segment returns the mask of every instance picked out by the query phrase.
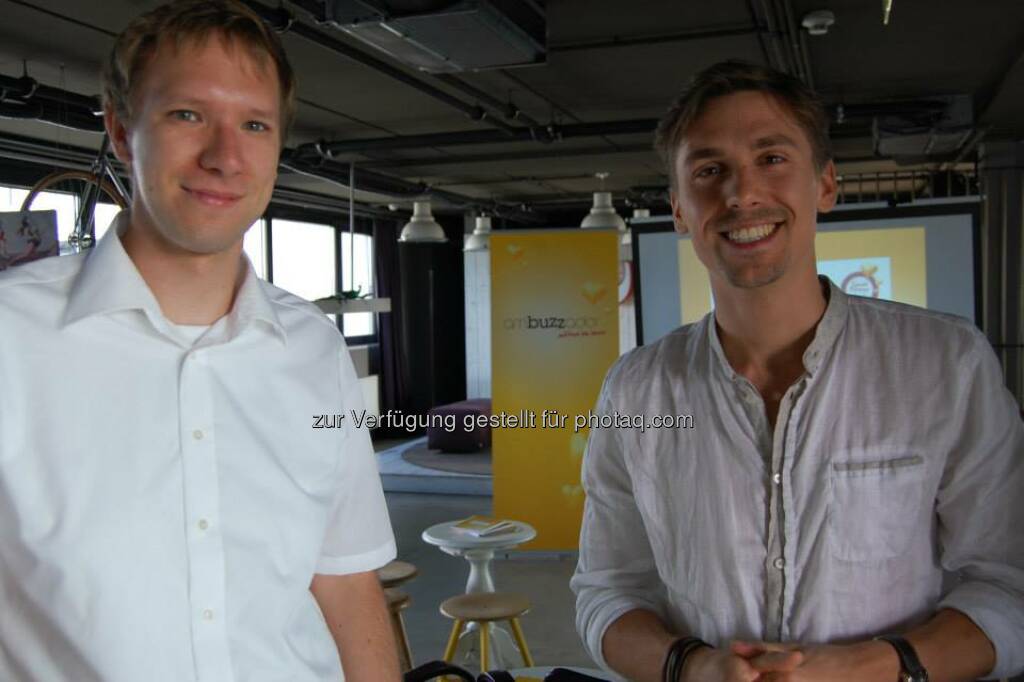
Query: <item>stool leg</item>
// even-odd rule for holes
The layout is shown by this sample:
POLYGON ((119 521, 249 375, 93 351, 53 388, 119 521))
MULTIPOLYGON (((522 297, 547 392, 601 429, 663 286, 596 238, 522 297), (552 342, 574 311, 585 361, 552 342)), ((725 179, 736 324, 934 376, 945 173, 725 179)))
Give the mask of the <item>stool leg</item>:
POLYGON ((410 670, 413 666, 413 658, 403 618, 401 612, 394 612, 392 619, 396 637, 399 648, 403 672, 410 670))
POLYGON ((479 622, 480 632, 479 637, 480 645, 481 673, 487 672, 489 668, 489 632, 488 623, 484 622, 479 622))
POLYGON ((534 662, 530 653, 518 618, 511 618, 510 622, 516 642, 519 648, 526 667, 534 667, 534 662))
POLYGON ((458 641, 463 625, 463 621, 459 620, 455 620, 443 657, 444 662, 450 662, 454 656, 458 641))

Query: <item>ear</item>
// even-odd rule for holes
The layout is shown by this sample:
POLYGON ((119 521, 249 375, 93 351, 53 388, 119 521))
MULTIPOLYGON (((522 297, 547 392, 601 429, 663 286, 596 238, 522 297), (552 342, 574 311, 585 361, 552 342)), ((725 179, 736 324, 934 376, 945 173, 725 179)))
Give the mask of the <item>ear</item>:
POLYGON ((684 221, 681 210, 681 204, 677 194, 673 189, 670 193, 670 201, 673 220, 676 232, 682 235, 687 234, 689 230, 684 221))
POLYGON ((114 111, 112 107, 108 106, 104 108, 104 123, 107 134, 110 139, 112 148, 117 159, 127 165, 131 164, 132 159, 129 142, 129 131, 126 124, 114 111))
POLYGON ((835 204, 837 199, 838 185, 836 177, 835 165, 830 159, 822 171, 818 180, 819 195, 818 196, 817 208, 819 212, 824 213, 831 211, 835 204))

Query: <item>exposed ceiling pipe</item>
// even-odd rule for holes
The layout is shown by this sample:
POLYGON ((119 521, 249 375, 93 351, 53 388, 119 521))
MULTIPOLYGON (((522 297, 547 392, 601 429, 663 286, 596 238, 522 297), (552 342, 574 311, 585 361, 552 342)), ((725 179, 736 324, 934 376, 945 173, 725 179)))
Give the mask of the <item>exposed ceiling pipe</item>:
POLYGON ((93 113, 102 113, 102 106, 99 97, 92 97, 40 84, 37 80, 27 76, 16 78, 0 75, 0 100, 14 99, 24 101, 39 98, 72 107, 77 107, 93 113))
POLYGON ((543 125, 529 116, 511 102, 504 102, 450 74, 439 74, 434 76, 438 80, 468 95, 486 103, 491 107, 502 113, 506 120, 517 121, 531 127, 539 127, 543 125))
POLYGON ((16 100, 8 100, 0 103, 0 118, 10 118, 28 120, 36 120, 86 132, 102 132, 104 128, 102 119, 86 110, 56 104, 51 101, 34 98, 25 102, 20 102, 16 100))
POLYGON ((790 0, 781 0, 784 13, 787 38, 791 47, 792 54, 798 66, 798 71, 804 81, 810 88, 814 88, 814 79, 807 44, 806 34, 801 25, 797 23, 790 0))
POLYGON ((569 138, 646 133, 652 132, 658 123, 654 118, 632 120, 550 126, 541 129, 524 127, 514 128, 511 136, 504 135, 499 131, 464 131, 416 135, 316 143, 301 145, 298 149, 300 154, 308 156, 324 155, 329 158, 346 153, 361 153, 366 151, 464 145, 504 143, 511 141, 534 141, 547 143, 569 138))
POLYGON ((19 119, 32 120, 41 118, 43 114, 42 106, 38 103, 19 103, 7 102, 0 100, 0 118, 19 119))
POLYGON ((763 48, 770 66, 781 71, 792 73, 792 69, 785 58, 784 52, 780 46, 779 37, 780 33, 769 0, 748 0, 748 4, 751 13, 755 18, 755 23, 761 28, 760 32, 763 48))
MULTIPOLYGON (((549 143, 568 138, 651 133, 656 128, 657 119, 636 119, 632 120, 558 125, 539 129, 522 127, 515 129, 511 138, 496 131, 464 131, 312 143, 301 145, 296 149, 301 156, 312 158, 320 155, 331 158, 344 154, 437 147, 507 143, 511 141, 533 141, 549 143)), ((946 102, 934 100, 904 101, 852 104, 843 104, 844 119, 849 120, 888 115, 931 116, 940 114, 949 106, 946 102)), ((836 107, 832 106, 830 112, 834 114, 836 107)), ((566 150, 565 154, 573 154, 572 150, 566 150)))
POLYGON ((786 47, 790 60, 794 67, 797 76, 812 88, 809 71, 809 67, 802 58, 799 37, 800 27, 796 24, 789 0, 775 0, 779 16, 779 21, 782 33, 782 39, 786 47))
POLYGON ((618 154, 652 152, 652 144, 612 147, 607 146, 578 148, 565 148, 560 146, 555 148, 544 148, 521 152, 509 152, 394 159, 374 159, 360 162, 360 168, 396 168, 426 166, 461 165, 502 161, 526 160, 591 156, 599 155, 604 156, 618 154))
MULTIPOLYGON (((534 223, 543 221, 541 217, 510 204, 498 204, 435 188, 423 183, 415 183, 361 169, 356 178, 356 190, 383 195, 400 200, 409 200, 428 195, 433 199, 455 207, 468 208, 486 205, 492 210, 500 209, 504 215, 520 222, 534 223)), ((297 155, 293 149, 287 149, 282 152, 280 163, 282 168, 301 174, 317 178, 347 189, 351 185, 349 165, 320 159, 316 162, 312 162, 297 155)))
POLYGON ((78 170, 89 170, 96 159, 96 150, 83 148, 65 144, 59 146, 32 138, 4 132, 0 137, 0 158, 7 158, 32 163, 78 170))
MULTIPOLYGON (((439 89, 372 55, 326 35, 320 31, 296 21, 284 7, 270 8, 251 0, 244 0, 245 4, 252 9, 276 30, 283 33, 290 32, 318 45, 373 69, 461 112, 471 119, 477 121, 485 121, 498 129, 509 132, 513 129, 479 105, 470 104, 439 89)), ((325 22, 321 6, 320 15, 314 14, 314 19, 321 23, 325 22)), ((308 3, 302 6, 310 12, 308 3)))
POLYGON ((667 34, 655 34, 643 36, 617 37, 610 39, 593 40, 570 43, 553 44, 548 46, 548 53, 560 53, 585 50, 606 49, 642 45, 649 45, 663 43, 672 43, 717 38, 748 35, 759 33, 758 27, 745 24, 724 26, 713 28, 704 28, 667 34))
MULTIPOLYGON (((878 116, 937 116, 946 111, 949 106, 948 102, 940 100, 905 100, 846 104, 842 104, 844 119, 863 118, 870 118, 878 116)), ((834 116, 839 105, 828 107, 830 115, 834 116)))
POLYGON ((811 89, 815 89, 812 67, 811 69, 810 62, 809 51, 807 43, 807 34, 803 31, 799 31, 799 42, 800 54, 805 66, 805 82, 811 89))

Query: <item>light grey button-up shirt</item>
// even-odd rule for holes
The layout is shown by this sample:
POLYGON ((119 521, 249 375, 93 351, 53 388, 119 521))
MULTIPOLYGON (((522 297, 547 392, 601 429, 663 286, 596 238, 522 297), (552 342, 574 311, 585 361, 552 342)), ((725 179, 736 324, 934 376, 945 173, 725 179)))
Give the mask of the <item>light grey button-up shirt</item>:
POLYGON ((1024 425, 986 338, 966 320, 903 305, 848 296, 832 285, 828 307, 803 358, 805 372, 785 394, 773 429, 756 388, 726 362, 711 315, 622 357, 608 374, 597 405, 600 414, 693 415, 692 428, 593 429, 582 470, 587 495, 577 572, 571 582, 577 597, 577 626, 592 656, 604 666, 600 642, 608 626, 625 612, 639 607, 656 611, 670 626, 721 646, 733 638, 809 643, 856 640, 913 627, 944 606, 962 611, 985 632, 997 650, 996 678, 1024 670, 1024 425))

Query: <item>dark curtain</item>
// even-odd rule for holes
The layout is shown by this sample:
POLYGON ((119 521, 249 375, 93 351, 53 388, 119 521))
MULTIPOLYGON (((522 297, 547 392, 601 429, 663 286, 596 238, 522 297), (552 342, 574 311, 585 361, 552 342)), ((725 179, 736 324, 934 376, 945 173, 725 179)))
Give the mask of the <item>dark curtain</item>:
MULTIPOLYGON (((425 415, 432 407, 465 399, 464 289, 461 216, 435 216, 450 240, 443 244, 400 244, 397 240, 404 223, 378 219, 374 225, 376 279, 379 295, 391 298, 391 313, 380 315, 379 344, 380 406, 381 414, 393 409, 405 416, 425 415)), ((401 428, 389 429, 386 422, 373 433, 377 438, 407 437, 413 434, 401 428)))
MULTIPOLYGON (((379 314, 380 380, 380 410, 382 414, 390 410, 400 410, 408 401, 408 391, 405 380, 407 373, 400 350, 401 328, 401 317, 399 313, 402 305, 397 241, 401 227, 397 222, 377 219, 373 224, 373 232, 375 263, 375 280, 377 295, 390 298, 392 312, 379 314)), ((387 437, 394 435, 382 430, 380 435, 387 437)))

